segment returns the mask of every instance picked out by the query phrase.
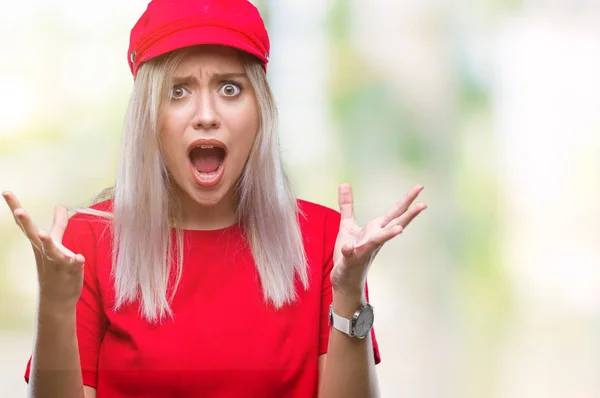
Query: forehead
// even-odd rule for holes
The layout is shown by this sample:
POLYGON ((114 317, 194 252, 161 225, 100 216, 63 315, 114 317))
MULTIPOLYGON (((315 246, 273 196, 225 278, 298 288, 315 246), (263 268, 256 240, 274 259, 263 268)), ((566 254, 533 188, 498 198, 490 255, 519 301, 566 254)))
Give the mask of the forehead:
POLYGON ((184 74, 192 74, 218 72, 228 73, 239 72, 244 72, 244 66, 242 61, 242 57, 238 50, 224 46, 210 45, 201 45, 186 50, 181 60, 174 71, 175 75, 184 74))

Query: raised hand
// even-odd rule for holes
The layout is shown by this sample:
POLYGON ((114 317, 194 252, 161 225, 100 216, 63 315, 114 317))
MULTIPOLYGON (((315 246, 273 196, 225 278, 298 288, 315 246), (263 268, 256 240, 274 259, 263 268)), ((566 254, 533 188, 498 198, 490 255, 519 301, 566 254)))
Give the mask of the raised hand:
POLYGON ((19 226, 31 243, 36 261, 40 295, 40 304, 63 308, 74 309, 82 291, 83 281, 83 265, 86 259, 80 254, 75 254, 61 244, 68 219, 66 208, 61 206, 56 207, 52 226, 49 233, 37 227, 23 208, 13 193, 7 191, 2 194, 12 213, 18 226, 19 226))
POLYGON ((395 205, 384 215, 373 219, 363 227, 358 226, 355 219, 352 190, 349 184, 341 184, 338 192, 341 217, 340 227, 334 250, 334 266, 331 273, 331 280, 334 293, 352 296, 362 295, 368 270, 373 260, 380 249, 385 243, 401 233, 412 220, 426 208, 425 203, 412 204, 422 190, 422 186, 416 186, 410 190, 406 196, 395 205))

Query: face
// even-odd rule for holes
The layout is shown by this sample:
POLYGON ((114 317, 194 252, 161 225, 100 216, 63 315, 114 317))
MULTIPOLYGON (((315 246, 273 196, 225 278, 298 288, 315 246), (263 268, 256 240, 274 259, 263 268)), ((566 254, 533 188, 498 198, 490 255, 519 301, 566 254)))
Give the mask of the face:
POLYGON ((175 182, 185 212, 185 207, 204 207, 227 206, 233 212, 233 189, 242 172, 257 134, 259 123, 258 108, 255 95, 238 52, 230 48, 215 46, 199 46, 185 56, 174 72, 173 81, 168 93, 169 97, 164 100, 159 113, 160 139, 161 150, 168 170, 175 182))

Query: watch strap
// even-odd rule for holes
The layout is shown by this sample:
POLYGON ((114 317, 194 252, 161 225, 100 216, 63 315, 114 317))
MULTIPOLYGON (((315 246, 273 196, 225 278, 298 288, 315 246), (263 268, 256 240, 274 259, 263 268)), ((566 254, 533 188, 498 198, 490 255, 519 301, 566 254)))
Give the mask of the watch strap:
POLYGON ((333 327, 342 332, 350 336, 354 336, 354 333, 352 329, 352 320, 343 317, 335 313, 333 309, 333 303, 330 306, 330 323, 333 327))

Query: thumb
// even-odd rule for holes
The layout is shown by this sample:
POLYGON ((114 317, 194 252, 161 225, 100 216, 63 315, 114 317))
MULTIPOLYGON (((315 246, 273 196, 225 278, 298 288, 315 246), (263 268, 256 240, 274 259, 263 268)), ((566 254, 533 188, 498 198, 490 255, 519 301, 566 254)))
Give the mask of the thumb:
POLYGON ((338 199, 341 217, 341 221, 348 220, 346 219, 354 220, 354 211, 353 196, 352 189, 350 185, 346 183, 342 183, 338 189, 338 199))
POLYGON ((52 226, 50 231, 50 235, 56 244, 61 244, 63 237, 68 221, 68 217, 67 208, 63 206, 56 206, 52 226))
POLYGON ((341 250, 344 257, 352 257, 354 253, 354 249, 355 249, 354 245, 350 243, 346 243, 342 246, 341 250))

